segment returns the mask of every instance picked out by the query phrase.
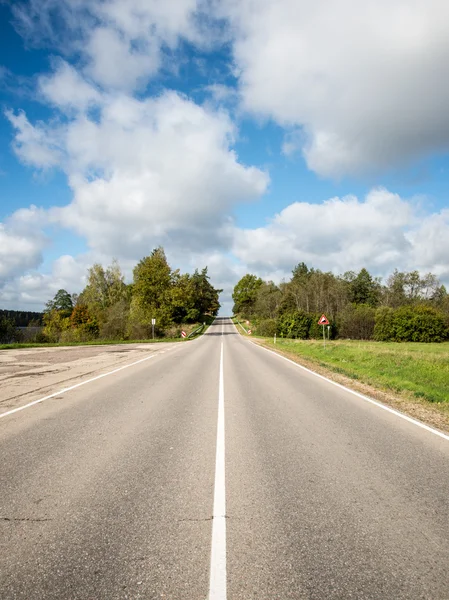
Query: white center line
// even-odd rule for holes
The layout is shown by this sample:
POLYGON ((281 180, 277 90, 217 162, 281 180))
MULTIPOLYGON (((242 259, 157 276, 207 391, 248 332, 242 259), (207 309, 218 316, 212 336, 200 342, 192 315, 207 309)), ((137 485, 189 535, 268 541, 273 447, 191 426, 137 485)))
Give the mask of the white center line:
POLYGON ((211 556, 210 575, 209 600, 226 600, 227 595, 226 584, 226 505, 225 482, 225 428, 224 403, 223 358, 223 343, 222 341, 220 360, 219 391, 216 455, 215 480, 212 535, 211 556))

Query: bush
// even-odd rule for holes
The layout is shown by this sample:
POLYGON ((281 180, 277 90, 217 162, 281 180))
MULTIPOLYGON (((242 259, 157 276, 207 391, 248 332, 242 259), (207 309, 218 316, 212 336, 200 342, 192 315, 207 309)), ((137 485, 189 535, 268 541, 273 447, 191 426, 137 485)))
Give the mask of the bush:
POLYGON ((115 304, 108 308, 105 315, 105 322, 103 322, 100 328, 100 336, 102 339, 113 340, 123 340, 127 339, 127 331, 129 311, 129 304, 124 300, 120 300, 115 304))
POLYGON ((393 339, 394 335, 394 309, 387 307, 381 307, 376 310, 375 316, 374 337, 375 341, 388 341, 393 339))
POLYGON ((196 325, 194 328, 190 327, 187 328, 181 324, 182 325, 174 325, 165 330, 164 333, 163 337, 170 338, 180 338, 181 336, 181 331, 184 329, 191 329, 192 331, 198 327, 196 325))
POLYGON ((310 315, 302 311, 297 311, 293 313, 284 314, 278 317, 277 324, 277 330, 280 337, 290 338, 307 339, 309 336, 309 331, 311 323, 311 319, 310 315))
POLYGON ((91 323, 87 323, 79 326, 70 328, 61 332, 59 340, 60 343, 82 343, 92 341, 98 338, 98 326, 96 326, 91 323))
POLYGON ((360 305, 350 304, 342 312, 340 316, 339 329, 339 336, 345 338, 369 340, 373 339, 375 324, 375 318, 376 312, 374 308, 365 304, 358 304, 360 305))
POLYGON ((257 325, 256 330, 257 335, 268 337, 272 337, 275 335, 277 328, 275 319, 264 319, 257 325))
POLYGON ((49 341, 47 337, 43 331, 39 331, 34 335, 30 339, 29 341, 33 343, 49 343, 49 341))
POLYGON ((445 318, 443 314, 435 308, 425 305, 414 305, 412 306, 404 306, 390 312, 383 310, 376 315, 375 338, 381 341, 414 342, 441 342, 449 339, 449 329, 445 318))

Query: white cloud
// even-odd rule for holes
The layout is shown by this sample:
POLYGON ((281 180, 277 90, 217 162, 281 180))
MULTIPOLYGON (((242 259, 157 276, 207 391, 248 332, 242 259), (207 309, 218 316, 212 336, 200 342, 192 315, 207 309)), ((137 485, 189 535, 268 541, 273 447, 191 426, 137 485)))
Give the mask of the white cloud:
POLYGON ((23 114, 8 116, 17 129, 15 146, 18 156, 23 160, 38 167, 59 165, 67 174, 74 196, 71 205, 49 211, 52 222, 71 229, 86 238, 91 249, 97 252, 126 257, 137 257, 158 244, 187 248, 192 251, 229 246, 231 224, 228 216, 234 203, 257 199, 265 191, 268 184, 268 175, 255 167, 241 165, 232 147, 235 134, 235 127, 226 112, 199 106, 172 91, 161 96, 140 101, 124 95, 112 96, 103 99, 100 118, 95 122, 83 114, 75 114, 65 125, 51 123, 32 126, 23 114))
POLYGON ((274 119, 286 128, 303 128, 304 138, 301 145, 308 166, 321 175, 333 177, 396 166, 423 156, 434 151, 447 151, 449 147, 449 122, 446 108, 449 103, 448 67, 449 41, 447 26, 449 19, 449 4, 444 0, 364 0, 343 0, 339 2, 295 0, 225 0, 218 4, 223 15, 231 18, 231 31, 234 37, 234 56, 240 75, 240 88, 245 109, 274 119))
POLYGON ((160 64, 159 50, 152 40, 145 41, 145 49, 133 49, 131 41, 126 39, 118 32, 109 28, 104 27, 94 30, 88 44, 88 53, 92 58, 86 70, 89 75, 97 82, 106 88, 131 89, 146 81, 149 77, 157 72, 160 64))
POLYGON ((283 276, 288 276, 295 265, 303 261, 310 266, 335 273, 340 273, 365 267, 375 275, 385 276, 396 268, 407 270, 433 271, 448 283, 449 273, 447 258, 449 246, 449 210, 422 216, 419 202, 405 200, 385 189, 377 188, 368 193, 363 201, 353 196, 331 199, 321 204, 295 203, 282 210, 267 226, 256 229, 236 230, 233 250, 235 255, 252 270, 265 277, 273 277, 278 281, 283 276))
POLYGON ((108 89, 132 90, 141 87, 157 72, 164 62, 165 51, 176 49, 180 41, 184 39, 201 45, 210 42, 210 36, 200 17, 205 3, 199 0, 171 0, 167 3, 156 0, 32 0, 14 7, 17 26, 22 35, 39 43, 46 39, 53 47, 58 47, 66 54, 76 54, 82 57, 85 72, 98 84, 108 89))
POLYGON ((19 310, 42 311, 47 301, 53 298, 59 289, 64 289, 71 293, 80 292, 86 283, 86 277, 87 268, 94 262, 87 256, 74 257, 69 255, 63 255, 53 262, 50 273, 40 273, 35 270, 31 270, 19 276, 6 281, 0 288, 0 307, 19 310))
POLYGON ((58 135, 55 135, 55 131, 49 128, 43 123, 38 123, 34 125, 29 122, 24 112, 20 111, 16 114, 12 111, 6 110, 5 115, 15 130, 15 137, 13 143, 13 149, 22 162, 28 165, 41 169, 45 169, 57 166, 61 163, 62 157, 61 147, 59 145, 58 135))
POLYGON ((55 63, 55 70, 51 75, 47 75, 39 77, 39 89, 44 98, 51 103, 62 110, 78 110, 85 111, 86 109, 99 103, 101 99, 101 95, 97 89, 80 76, 76 69, 64 61, 60 60, 55 63))
POLYGON ((0 288, 9 280, 29 269, 33 269, 39 266, 42 261, 42 252, 48 242, 42 232, 41 226, 44 219, 43 213, 33 205, 28 209, 20 209, 7 219, 5 223, 0 223, 0 288))
POLYGON ((449 287, 449 264, 448 260, 449 252, 449 209, 444 209, 439 212, 431 214, 422 220, 418 226, 412 229, 407 236, 412 246, 413 251, 410 257, 410 264, 423 271, 430 271, 434 273, 443 280, 449 287))

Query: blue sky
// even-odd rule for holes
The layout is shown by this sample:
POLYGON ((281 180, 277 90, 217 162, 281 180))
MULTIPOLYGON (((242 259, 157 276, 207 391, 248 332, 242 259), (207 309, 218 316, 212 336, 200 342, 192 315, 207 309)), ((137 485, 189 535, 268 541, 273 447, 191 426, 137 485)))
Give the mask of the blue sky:
POLYGON ((24 0, 0 4, 0 308, 40 309, 61 286, 75 293, 82 289, 88 267, 97 261, 107 264, 117 257, 129 279, 135 262, 161 243, 174 267, 189 270, 207 265, 213 282, 223 288, 223 313, 230 312, 232 286, 248 271, 278 282, 287 276, 298 262, 337 273, 364 267, 384 278, 395 269, 437 273, 443 283, 449 284, 449 159, 448 77, 449 41, 445 30, 449 9, 444 0, 417 0, 412 6, 399 0, 347 0, 329 5, 323 0, 278 0, 205 1, 177 0, 167 4, 138 0, 24 0))

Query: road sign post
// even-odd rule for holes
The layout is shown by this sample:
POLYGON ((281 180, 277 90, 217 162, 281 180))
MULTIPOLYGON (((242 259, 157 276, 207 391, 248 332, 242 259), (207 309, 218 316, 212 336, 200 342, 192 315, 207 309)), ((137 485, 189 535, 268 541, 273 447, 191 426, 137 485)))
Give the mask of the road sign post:
POLYGON ((155 333, 155 329, 156 319, 154 318, 152 318, 152 338, 154 341, 155 333))
POLYGON ((325 328, 326 324, 328 327, 330 324, 325 314, 324 315, 323 313, 318 322, 319 325, 322 325, 323 329, 323 346, 325 350, 325 328))

